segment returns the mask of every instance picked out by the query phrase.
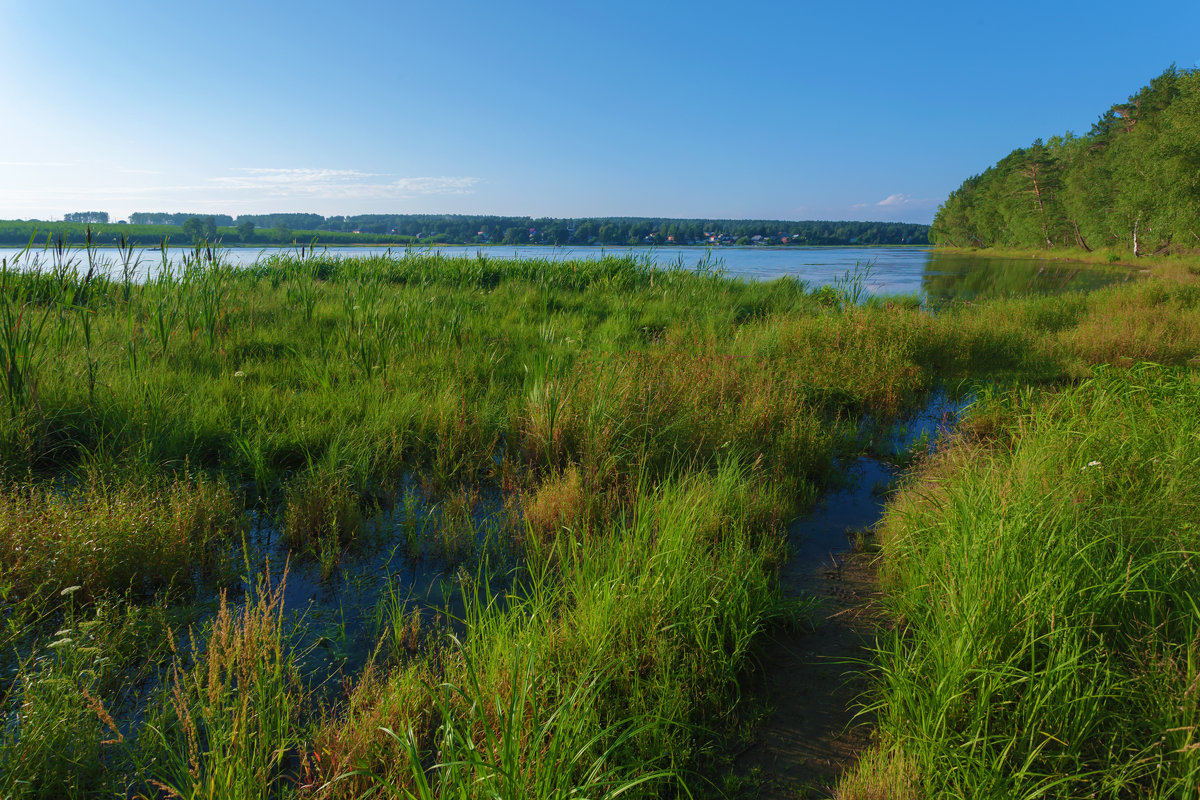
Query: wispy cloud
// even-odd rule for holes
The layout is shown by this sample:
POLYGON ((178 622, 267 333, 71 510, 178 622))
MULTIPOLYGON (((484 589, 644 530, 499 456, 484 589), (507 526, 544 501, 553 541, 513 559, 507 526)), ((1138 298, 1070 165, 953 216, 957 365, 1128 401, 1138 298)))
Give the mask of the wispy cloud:
POLYGON ((381 199, 411 197, 421 195, 458 195, 471 193, 480 179, 471 177, 410 177, 395 179, 388 175, 361 171, 312 168, 244 168, 235 170, 235 175, 213 178, 208 182, 214 187, 241 192, 254 192, 268 196, 289 197, 327 197, 341 199, 381 199))
POLYGON ((444 177, 424 177, 404 178, 394 181, 391 185, 398 190, 418 194, 470 194, 480 179, 472 177, 444 177))
POLYGON ((871 203, 866 202, 854 204, 850 207, 858 209, 877 207, 890 208, 899 208, 903 207, 918 208, 928 207, 932 201, 925 199, 915 198, 908 194, 904 193, 894 193, 879 201, 871 203))
POLYGON ((15 161, 0 161, 0 166, 17 167, 44 168, 70 168, 78 165, 66 162, 37 162, 15 161))
MULTIPOLYGON (((35 172, 11 170, 12 180, 0 180, 0 214, 23 216, 35 213, 59 214, 82 207, 115 207, 125 214, 127 210, 178 208, 218 210, 281 207, 288 200, 326 206, 332 210, 360 206, 382 206, 420 198, 471 195, 481 180, 475 177, 455 176, 402 177, 359 170, 308 168, 254 168, 232 169, 217 177, 193 177, 183 180, 160 179, 162 173, 146 170, 116 168, 107 177, 90 173, 76 176, 69 182, 43 178, 35 172)), ((0 162, 0 167, 10 164, 27 162, 0 162)))
POLYGON ((376 173, 369 173, 356 170, 344 170, 305 168, 243 168, 235 170, 237 175, 211 178, 212 183, 234 189, 262 189, 283 188, 296 191, 329 186, 344 186, 356 183, 361 183, 366 179, 377 177, 376 173))

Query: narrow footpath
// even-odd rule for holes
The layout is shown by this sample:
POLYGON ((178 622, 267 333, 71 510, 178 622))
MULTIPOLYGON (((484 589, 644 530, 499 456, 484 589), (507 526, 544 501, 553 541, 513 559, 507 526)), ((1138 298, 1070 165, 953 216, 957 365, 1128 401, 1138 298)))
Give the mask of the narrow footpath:
POLYGON ((775 630, 767 641, 755 690, 773 711, 757 729, 755 740, 736 758, 735 767, 760 800, 790 800, 831 797, 837 781, 870 743, 874 721, 867 715, 858 715, 858 702, 866 687, 863 670, 880 616, 872 555, 853 551, 849 533, 866 529, 878 520, 884 504, 873 490, 891 475, 877 462, 862 461, 858 486, 832 495, 790 531, 793 553, 780 575, 781 589, 786 598, 815 598, 821 601, 815 615, 815 630, 775 630))
MULTIPOLYGON (((734 765, 749 798, 764 800, 795 800, 833 797, 838 781, 872 742, 875 721, 870 714, 860 714, 870 653, 878 626, 885 623, 873 554, 856 550, 855 535, 875 527, 885 507, 882 491, 897 475, 893 467, 865 457, 852 467, 856 480, 854 486, 828 495, 811 514, 798 520, 788 531, 791 555, 780 576, 780 589, 786 598, 815 598, 821 602, 814 616, 815 630, 776 630, 769 634, 752 690, 772 711, 758 728, 754 740, 737 757, 734 765)), ((935 443, 939 435, 952 428, 963 406, 938 392, 894 443, 900 450, 921 439, 935 443)))

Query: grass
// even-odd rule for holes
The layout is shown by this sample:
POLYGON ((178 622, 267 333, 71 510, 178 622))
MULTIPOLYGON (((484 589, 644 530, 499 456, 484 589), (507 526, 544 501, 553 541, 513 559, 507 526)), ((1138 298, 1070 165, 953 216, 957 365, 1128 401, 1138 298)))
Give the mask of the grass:
POLYGON ((428 796, 425 781, 435 779, 458 787, 470 773, 502 797, 562 797, 581 792, 670 785, 696 745, 697 725, 720 726, 732 711, 726 704, 756 632, 767 624, 774 610, 769 589, 773 567, 780 555, 780 540, 737 520, 753 519, 744 506, 754 502, 741 467, 729 461, 716 475, 663 486, 639 502, 632 519, 589 548, 566 529, 551 542, 538 543, 527 561, 531 571, 512 592, 500 598, 478 585, 469 593, 461 640, 413 660, 389 677, 366 683, 370 701, 350 704, 343 716, 330 720, 312 761, 329 796, 357 796, 376 787, 416 797, 428 796))
POLYGON ((14 484, 0 493, 0 547, 6 555, 0 586, 0 593, 11 600, 43 594, 55 595, 68 586, 82 587, 77 601, 103 596, 151 597, 163 591, 182 591, 203 582, 227 580, 234 568, 231 547, 244 525, 240 503, 221 481, 183 473, 177 477, 112 483, 97 475, 67 491, 32 482, 14 484))
POLYGON ((303 746, 299 723, 304 693, 293 656, 287 647, 282 626, 282 593, 287 573, 273 586, 267 573, 253 598, 236 611, 222 594, 218 611, 210 625, 203 649, 191 646, 194 662, 188 666, 175 659, 165 699, 143 731, 151 763, 141 764, 147 784, 178 798, 257 797, 270 796, 283 784, 285 763, 303 746))
POLYGON ((1134 267, 1152 272, 1159 278, 1187 281, 1200 273, 1200 265, 1196 263, 1196 254, 1185 250, 1169 254, 1158 255, 1154 254, 1136 257, 1126 248, 1100 248, 1090 249, 1057 247, 1050 249, 979 248, 938 246, 937 253, 959 254, 990 258, 1025 258, 1105 265, 1120 265, 1134 267))
MULTIPOLYGON (((0 424, 0 584, 8 724, 0 740, 4 792, 15 797, 87 796, 278 797, 485 797, 646 796, 706 791, 700 777, 721 731, 740 724, 740 687, 762 629, 794 618, 776 588, 784 523, 839 479, 837 464, 872 448, 872 438, 942 385, 964 393, 988 381, 1037 387, 1112 375, 1103 367, 1152 359, 1183 368, 1200 353, 1195 283, 1157 280, 1083 295, 1014 299, 924 313, 913 298, 863 298, 853 274, 841 286, 812 290, 793 280, 758 283, 726 278, 715 265, 659 267, 629 256, 575 262, 445 258, 429 253, 357 258, 272 254, 246 270, 227 267, 218 251, 199 249, 137 284, 127 262, 111 278, 94 251, 62 248, 5 263, 0 312, 23 344, 0 424), (291 590, 305 597, 334 597, 338 622, 331 642, 291 590), (373 654, 352 666, 334 652, 361 637, 373 654), (292 585, 265 577, 287 561, 292 585), (361 620, 350 597, 368 594, 361 620), (387 568, 380 582, 364 564, 387 568)), ((977 417, 980 436, 1011 437, 1010 414, 998 403, 977 417)), ((926 752, 909 744, 880 760, 924 776, 926 752)))
POLYGON ((903 625, 879 647, 879 707, 888 749, 911 765, 929 796, 1048 797, 1174 797, 1194 795, 1200 786, 1195 645, 1199 634, 1195 561, 1200 545, 1195 510, 1200 502, 1198 422, 1200 383, 1191 371, 1145 365, 1105 369, 1074 387, 1043 397, 1001 396, 980 413, 979 435, 945 451, 895 500, 882 527, 883 553, 893 612, 903 625))

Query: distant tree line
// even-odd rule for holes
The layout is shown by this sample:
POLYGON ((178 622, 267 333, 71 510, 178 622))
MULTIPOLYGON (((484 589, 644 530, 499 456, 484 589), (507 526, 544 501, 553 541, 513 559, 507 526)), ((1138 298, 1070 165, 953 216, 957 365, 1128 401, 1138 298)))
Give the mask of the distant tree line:
POLYGON ((1033 248, 1075 247, 1090 250, 1099 247, 1128 250, 1137 255, 1200 248, 1200 71, 1170 68, 1126 101, 1110 107, 1083 137, 1068 133, 1015 150, 981 174, 967 179, 939 208, 929 234, 933 243, 953 246, 1033 248))
POLYGON ((99 224, 105 224, 109 222, 109 216, 108 212, 90 211, 88 212, 80 212, 68 213, 64 215, 64 222, 82 223, 86 224, 90 223, 99 224))
MULTIPOLYGON (((189 213, 138 212, 130 214, 129 225, 166 225, 181 226, 190 218, 206 219, 206 215, 189 213)), ((209 215, 217 226, 233 227, 235 223, 232 216, 223 214, 209 215)))
POLYGON ((272 245, 309 244, 315 239, 323 245, 379 244, 403 246, 417 243, 415 237, 384 235, 359 235, 335 232, 307 230, 293 230, 285 226, 260 231, 249 221, 240 222, 236 227, 218 226, 212 217, 186 217, 181 225, 135 225, 122 222, 109 224, 92 224, 31 220, 0 220, 0 245, 21 246, 31 242, 39 246, 61 237, 66 244, 79 245, 84 243, 90 226, 93 243, 101 246, 116 244, 122 237, 137 246, 156 247, 164 240, 172 247, 189 246, 199 241, 218 242, 225 245, 272 245))
POLYGON ((617 217, 587 218, 545 218, 461 215, 366 215, 325 217, 315 214, 240 215, 237 222, 252 221, 257 228, 272 229, 285 225, 288 229, 409 237, 422 242, 579 245, 704 244, 708 243, 841 245, 848 244, 927 244, 928 226, 908 223, 753 220, 719 220, 617 217))
MULTIPOLYGON (((181 226, 144 225, 66 222, 0 220, 0 245, 13 246, 23 246, 32 241, 35 246, 45 245, 48 240, 57 240, 61 237, 66 244, 80 245, 85 242, 87 229, 91 229, 93 243, 100 245, 114 245, 123 237, 137 246, 150 247, 158 246, 165 238, 172 246, 184 246, 193 243, 196 237, 186 234, 181 226)), ((236 231, 231 228, 216 228, 216 239, 222 239, 227 235, 232 239, 236 239, 236 231)), ((204 225, 201 226, 200 238, 204 238, 204 225)))
MULTIPOLYGON (((122 235, 141 245, 157 245, 164 237, 177 247, 204 240, 236 244, 280 244, 317 242, 325 244, 383 244, 403 246, 409 244, 596 245, 629 246, 652 245, 869 245, 928 244, 928 226, 908 223, 840 221, 716 220, 617 217, 572 219, 453 215, 370 215, 323 217, 316 214, 265 214, 232 216, 137 212, 131 215, 130 224, 92 224, 95 241, 109 244, 122 235)), ((0 221, 0 244, 25 244, 35 232, 38 240, 62 234, 70 244, 84 241, 85 224, 69 219, 61 223, 33 221, 0 221)))

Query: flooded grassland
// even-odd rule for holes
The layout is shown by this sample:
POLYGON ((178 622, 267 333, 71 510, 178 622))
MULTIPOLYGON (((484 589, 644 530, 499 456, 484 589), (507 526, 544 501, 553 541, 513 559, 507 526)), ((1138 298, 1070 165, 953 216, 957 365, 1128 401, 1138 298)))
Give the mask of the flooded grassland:
POLYGON ((165 795, 238 797, 395 795, 533 797, 701 792, 719 733, 743 724, 740 690, 767 628, 802 624, 811 605, 780 590, 789 522, 843 480, 841 467, 868 452, 887 455, 891 424, 924 407, 935 389, 959 399, 990 383, 1048 386, 1090 374, 1096 365, 1146 359, 1183 364, 1200 352, 1194 286, 1148 281, 1083 293, 947 304, 930 314, 919 295, 871 296, 864 274, 821 288, 790 278, 753 282, 710 269, 663 268, 631 255, 582 260, 307 255, 269 257, 239 268, 204 252, 140 281, 118 268, 89 270, 86 255, 60 253, 35 273, 7 266, 0 291, 4 405, 0 421, 0 598, 4 724, 0 734, 0 793, 20 797, 165 795))

